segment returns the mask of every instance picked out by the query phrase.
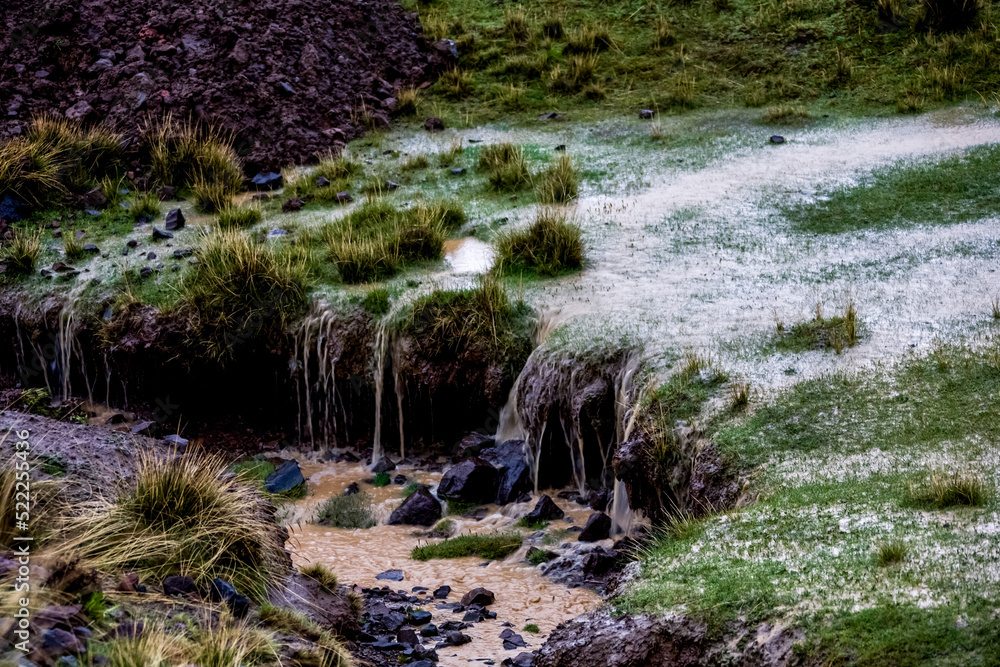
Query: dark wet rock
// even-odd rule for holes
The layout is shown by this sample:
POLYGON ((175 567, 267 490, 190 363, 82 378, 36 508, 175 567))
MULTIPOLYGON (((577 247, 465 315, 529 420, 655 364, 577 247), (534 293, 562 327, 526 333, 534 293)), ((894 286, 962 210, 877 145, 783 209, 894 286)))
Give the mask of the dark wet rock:
POLYGON ((523 652, 512 658, 507 658, 500 664, 506 667, 534 667, 536 658, 534 653, 523 652))
POLYGON ((85 244, 83 247, 83 251, 91 253, 96 254, 100 252, 100 250, 98 246, 94 244, 85 244))
POLYGON ((155 240, 164 240, 173 238, 173 234, 168 231, 162 231, 155 227, 153 227, 152 234, 152 238, 155 240))
POLYGON ((41 649, 51 657, 55 657, 67 654, 74 654, 82 652, 83 646, 79 640, 73 633, 57 628, 53 628, 45 631, 42 636, 41 641, 41 649))
POLYGON ((454 631, 458 631, 469 627, 469 625, 465 623, 458 621, 447 621, 439 625, 440 631, 445 633, 454 631))
POLYGON ((564 115, 554 111, 552 111, 540 115, 538 120, 547 120, 558 121, 564 119, 564 115))
POLYGON ((300 211, 306 203, 302 198, 292 198, 285 201, 282 205, 282 211, 286 213, 300 211))
POLYGON ((446 472, 439 483, 438 496, 444 499, 464 502, 487 503, 494 501, 497 492, 498 472, 488 461, 477 457, 473 457, 453 467, 446 472))
POLYGON ((386 190, 393 191, 397 190, 400 186, 399 184, 392 181, 387 181, 386 180, 385 185, 386 190))
POLYGON ((425 120, 424 129, 429 132, 440 132, 444 130, 445 126, 443 120, 437 117, 429 117, 425 120))
POLYGON ((320 176, 315 182, 315 186, 318 188, 324 188, 330 186, 330 182, 327 178, 320 176))
POLYGON ((387 457, 383 457, 372 466, 371 471, 377 474, 377 473, 388 472, 395 469, 396 465, 387 457))
POLYGON ((433 597, 436 599, 445 599, 450 595, 452 588, 444 584, 433 592, 433 597))
POLYGON ((380 573, 374 577, 378 580, 401 581, 404 579, 404 574, 402 570, 395 569, 393 570, 388 570, 380 573))
POLYGON ((639 115, 640 119, 647 120, 653 119, 655 115, 655 111, 647 109, 642 109, 644 110, 640 110, 639 115))
POLYGON ((593 509, 600 512, 605 511, 610 503, 612 493, 610 489, 605 488, 598 491, 591 489, 588 494, 585 503, 593 509))
POLYGON ((173 445, 179 449, 182 449, 187 446, 188 440, 184 438, 177 434, 171 434, 163 437, 162 439, 166 442, 173 445))
POLYGON ((458 167, 450 169, 450 173, 455 176, 463 175, 465 173, 465 169, 460 167, 458 167))
POLYGON ((582 560, 583 573, 586 580, 595 582, 604 578, 616 568, 619 554, 614 549, 602 549, 585 554, 582 560))
POLYGON ((140 270, 140 278, 147 278, 154 273, 153 269, 149 267, 142 267, 140 270))
POLYGON ((238 593, 234 586, 228 582, 219 578, 215 578, 210 586, 209 593, 209 599, 213 602, 224 602, 235 618, 242 618, 246 617, 250 609, 250 600, 245 596, 238 593))
POLYGON ((495 443, 494 437, 476 432, 472 432, 463 437, 461 441, 456 445, 453 460, 457 463, 462 461, 471 456, 478 456, 485 449, 493 447, 495 443))
POLYGON ((276 606, 289 608, 301 613, 324 628, 346 637, 354 637, 360 630, 355 613, 346 597, 336 592, 330 591, 314 579, 293 570, 285 579, 282 584, 269 593, 269 602, 276 606))
POLYGON ((433 525, 442 517, 442 510, 440 502, 434 497, 426 487, 421 486, 417 490, 404 500, 402 504, 394 510, 389 519, 389 525, 416 525, 428 527, 433 525))
POLYGON ((185 224, 185 219, 181 209, 177 208, 171 210, 166 214, 164 226, 166 230, 173 231, 178 230, 183 228, 185 224))
POLYGON ((426 637, 431 637, 439 635, 439 631, 437 627, 433 624, 427 624, 420 628, 419 632, 421 636, 426 637))
POLYGON ((51 270, 57 273, 64 273, 76 270, 75 268, 62 262, 56 262, 51 265, 51 270))
POLYGON ((423 625, 429 623, 432 618, 432 613, 422 610, 412 610, 408 612, 407 617, 408 622, 412 625, 423 625))
POLYGON ((191 577, 176 575, 172 575, 164 579, 163 584, 163 591, 165 595, 196 596, 200 595, 197 585, 191 577))
POLYGON ((527 646, 522 636, 509 629, 505 629, 500 633, 500 637, 503 641, 503 647, 507 650, 512 650, 516 648, 522 648, 527 646))
POLYGON ((160 201, 169 201, 177 199, 176 193, 176 189, 172 186, 164 185, 157 191, 157 195, 160 201))
POLYGON ((539 499, 534 508, 530 513, 526 514, 524 518, 533 523, 556 520, 562 519, 565 515, 564 511, 558 507, 552 499, 547 494, 543 494, 539 499))
POLYGON ((420 644, 420 640, 415 630, 408 627, 402 627, 397 634, 397 640, 404 644, 411 645, 420 644))
POLYGON ((130 430, 133 435, 142 435, 152 437, 154 437, 157 429, 156 423, 151 421, 141 421, 132 426, 130 430))
POLYGON ((598 512, 590 515, 586 525, 578 537, 578 541, 585 542, 592 542, 609 538, 612 525, 612 521, 610 517, 602 512, 598 512))
POLYGON ((408 667, 436 667, 436 660, 422 659, 417 661, 408 663, 408 667))
POLYGON ((346 191, 342 191, 337 193, 336 198, 337 202, 343 204, 349 203, 353 201, 353 197, 346 191))
POLYGON ((490 514, 489 508, 480 506, 472 509, 462 514, 462 518, 470 519, 476 521, 480 521, 490 514))
POLYGON ((565 152, 567 148, 565 144, 560 144, 555 147, 554 150, 558 152, 565 152))
POLYGON ((305 479, 297 461, 290 460, 283 463, 266 477, 264 484, 266 491, 273 494, 282 493, 286 492, 304 483, 305 479))
POLYGON ((89 191, 80 197, 80 204, 86 208, 93 209, 99 209, 104 207, 107 203, 107 198, 100 186, 89 191))
POLYGON ((266 237, 270 239, 279 238, 285 236, 289 233, 287 230, 279 228, 270 229, 266 237))
POLYGON ((146 260, 151 261, 157 259, 157 256, 155 252, 149 251, 146 255, 146 260))
POLYGON ((465 607, 470 607, 474 605, 484 607, 493 604, 495 600, 495 596, 493 592, 481 587, 476 587, 464 595, 461 601, 465 607))
POLYGON ((178 258, 178 259, 190 256, 194 253, 190 248, 184 248, 182 249, 178 249, 173 251, 173 257, 178 258))
POLYGON ((784 137, 780 135, 772 135, 769 139, 770 143, 775 144, 782 144, 786 141, 784 137))
POLYGON ((283 187, 283 179, 281 174, 269 171, 261 171, 252 178, 251 184, 254 189, 260 191, 271 191, 283 187))
POLYGON ((524 443, 520 440, 509 440, 495 447, 483 450, 479 456, 497 468, 498 474, 496 495, 494 501, 498 504, 502 505, 515 501, 522 493, 530 493, 534 487, 527 455, 524 449, 524 443))
POLYGON ((469 636, 464 634, 459 631, 450 631, 445 636, 445 644, 449 646, 460 646, 471 642, 472 638, 469 636))
POLYGON ((407 480, 406 476, 401 474, 397 474, 393 479, 393 485, 402 485, 406 484, 407 480))
POLYGON ((133 249, 137 247, 138 245, 138 241, 134 239, 132 239, 126 242, 126 246, 133 249))
POLYGON ((356 482, 352 482, 344 491, 343 495, 352 495, 356 494, 360 492, 360 485, 356 482))
POLYGON ((371 647, 376 650, 381 652, 400 651, 404 650, 407 646, 405 644, 398 642, 378 641, 370 644, 371 647))

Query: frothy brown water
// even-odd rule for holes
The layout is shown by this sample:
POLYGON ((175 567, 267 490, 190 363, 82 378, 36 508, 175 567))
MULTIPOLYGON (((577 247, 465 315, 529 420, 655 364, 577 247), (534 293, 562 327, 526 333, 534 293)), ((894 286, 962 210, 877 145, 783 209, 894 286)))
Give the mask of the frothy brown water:
MULTIPOLYGON (((487 562, 477 557, 420 561, 409 558, 413 547, 435 541, 422 536, 420 527, 384 525, 390 513, 401 501, 401 485, 376 488, 361 481, 372 475, 360 464, 303 464, 308 480, 309 496, 296 504, 287 517, 291 538, 288 543, 297 567, 318 561, 329 566, 343 583, 375 588, 384 585, 409 592, 413 587, 425 587, 431 591, 444 584, 454 589, 447 602, 455 602, 470 589, 481 586, 495 592, 496 602, 491 607, 498 618, 473 625, 462 631, 474 639, 470 644, 438 650, 442 667, 467 665, 469 660, 491 658, 498 662, 523 650, 537 649, 547 635, 561 622, 597 607, 602 600, 595 592, 582 588, 571 589, 547 580, 523 558, 527 545, 503 561, 487 562), (354 481, 373 497, 380 525, 368 530, 345 530, 307 523, 327 498, 341 494, 354 481), (529 643, 529 649, 504 650, 499 636, 506 621, 529 643), (403 582, 377 581, 376 575, 391 568, 404 571, 403 582), (521 631, 526 624, 536 624, 542 632, 537 635, 521 631)), ((450 516, 456 525, 455 534, 486 533, 498 530, 517 530, 528 536, 532 531, 515 527, 516 519, 531 509, 530 502, 502 507, 489 506, 490 515, 480 521, 450 516)), ((548 530, 557 535, 572 525, 582 525, 591 510, 563 500, 558 501, 571 521, 553 521, 548 530)), ((402 468, 390 474, 405 474, 409 481, 436 485, 441 475, 402 468)), ((429 606, 425 609, 434 613, 433 624, 462 619, 462 615, 429 606)))

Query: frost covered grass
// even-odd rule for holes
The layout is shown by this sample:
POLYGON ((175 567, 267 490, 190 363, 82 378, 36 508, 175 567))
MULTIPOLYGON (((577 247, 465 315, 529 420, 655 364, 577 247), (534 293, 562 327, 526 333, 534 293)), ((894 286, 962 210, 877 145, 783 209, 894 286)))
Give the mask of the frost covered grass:
POLYGON ((1000 643, 990 628, 1000 601, 1000 510, 994 493, 1000 480, 1000 454, 994 444, 1000 432, 1000 367, 995 340, 982 347, 942 347, 927 356, 908 359, 874 377, 839 375, 802 382, 746 416, 725 413, 708 426, 727 459, 753 474, 751 492, 759 501, 741 510, 696 521, 681 531, 664 529, 644 554, 642 575, 616 603, 622 611, 677 609, 698 615, 716 632, 738 617, 753 623, 778 619, 806 629, 806 638, 796 650, 824 664, 991 664, 1000 657, 1000 643), (914 502, 914 489, 919 489, 922 502, 914 502))

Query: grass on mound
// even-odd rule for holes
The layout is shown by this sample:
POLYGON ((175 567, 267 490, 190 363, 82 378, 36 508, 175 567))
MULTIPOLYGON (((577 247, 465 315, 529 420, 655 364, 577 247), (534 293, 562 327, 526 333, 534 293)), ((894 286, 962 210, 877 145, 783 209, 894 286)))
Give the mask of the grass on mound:
POLYGON ((444 241, 449 233, 461 226, 465 220, 465 213, 455 204, 419 204, 407 209, 398 209, 384 200, 376 200, 365 204, 346 216, 326 226, 322 232, 330 257, 336 265, 342 281, 349 283, 362 283, 378 281, 392 276, 407 264, 424 260, 439 260, 442 255, 444 241))
POLYGON ((841 188, 830 194, 830 201, 819 204, 792 206, 785 209, 784 214, 796 230, 817 233, 838 233, 870 229, 879 230, 917 224, 946 224, 980 219, 1000 212, 1000 191, 993 185, 1000 170, 1000 146, 992 144, 973 148, 952 157, 930 163, 908 162, 879 169, 863 177, 857 186, 841 188))
POLYGON ((260 209, 256 207, 243 207, 231 204, 225 206, 218 211, 218 223, 220 228, 225 229, 250 227, 260 222, 262 218, 262 214, 260 209))
POLYGON ((507 142, 485 146, 480 153, 478 164, 480 170, 486 172, 491 187, 496 191, 502 193, 515 191, 530 184, 531 178, 526 157, 522 148, 513 144, 507 142))
POLYGON ((366 491, 354 494, 332 496, 321 506, 318 515, 317 522, 324 525, 348 529, 367 529, 376 525, 372 498, 366 491))
POLYGON ((448 539, 439 543, 415 547, 411 553, 411 558, 418 561, 475 556, 492 560, 502 559, 516 551, 521 546, 523 539, 520 534, 510 533, 496 533, 488 535, 466 535, 448 539))
POLYGON ((832 349, 838 354, 846 347, 853 347, 859 342, 859 324, 854 303, 849 301, 842 316, 824 317, 820 305, 817 305, 815 317, 811 320, 794 324, 789 330, 785 331, 783 324, 779 323, 775 345, 777 349, 790 352, 803 352, 811 350, 823 350, 832 349))
POLYGON ((463 290, 437 290, 415 300, 409 311, 397 324, 398 329, 419 342, 430 356, 467 350, 477 352, 493 360, 507 364, 511 368, 520 368, 530 352, 530 311, 522 302, 512 303, 505 289, 495 276, 489 275, 480 278, 476 287, 463 290))
POLYGON ((96 500, 74 523, 81 552, 109 575, 134 570, 146 578, 160 580, 172 574, 192 576, 204 590, 215 577, 230 581, 239 591, 257 600, 263 599, 268 589, 279 584, 287 572, 286 556, 274 521, 270 518, 265 501, 255 488, 241 483, 236 478, 222 479, 227 466, 222 456, 190 452, 169 460, 142 449, 137 455, 135 482, 122 488, 116 498, 96 500))
POLYGON ((274 334, 283 330, 291 320, 305 308, 308 273, 305 261, 301 256, 258 242, 241 230, 215 230, 209 233, 195 250, 198 263, 193 271, 186 276, 181 291, 200 317, 198 323, 205 331, 204 344, 209 355, 216 358, 226 358, 233 353, 234 345, 274 334))
POLYGON ((168 115, 156 125, 146 125, 144 136, 154 178, 163 185, 195 188, 199 206, 209 202, 209 194, 225 193, 231 196, 241 189, 243 181, 242 162, 232 145, 232 137, 224 132, 194 121, 180 121, 168 115))
POLYGON ((454 39, 460 53, 458 64, 422 95, 448 123, 481 123, 508 118, 512 109, 528 118, 555 109, 580 117, 630 114, 644 108, 666 112, 701 107, 736 107, 797 109, 807 106, 822 110, 882 109, 906 113, 953 100, 991 98, 1000 85, 994 30, 997 4, 993 1, 923 0, 908 3, 865 1, 847 3, 825 0, 763 3, 752 0, 724 0, 626 5, 589 0, 558 6, 532 0, 511 11, 510 5, 457 0, 446 3, 405 0, 404 6, 418 12, 427 37, 454 39), (518 90, 517 105, 510 104, 509 90, 518 90))
POLYGON ((581 227, 568 221, 565 212, 552 209, 539 209, 532 224, 524 229, 502 233, 495 242, 498 256, 497 267, 502 272, 529 272, 544 276, 554 276, 582 268, 584 249, 581 227))
POLYGON ((556 162, 537 176, 535 186, 537 195, 540 202, 546 204, 562 204, 567 203, 577 198, 579 187, 579 173, 570 157, 566 155, 561 155, 556 162))

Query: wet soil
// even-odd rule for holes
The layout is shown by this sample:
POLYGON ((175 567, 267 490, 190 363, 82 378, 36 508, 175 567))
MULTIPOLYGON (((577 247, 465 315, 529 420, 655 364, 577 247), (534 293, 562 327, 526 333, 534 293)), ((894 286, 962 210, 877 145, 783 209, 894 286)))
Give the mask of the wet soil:
POLYGON ((240 152, 246 155, 249 169, 306 161, 362 133, 361 116, 371 125, 387 124, 398 89, 428 82, 443 62, 437 51, 423 39, 418 19, 391 0, 339 0, 321 5, 292 0, 238 2, 119 0, 55 1, 42 6, 31 0, 11 0, 0 10, 6 30, 0 36, 0 96, 6 116, 0 127, 0 138, 21 133, 34 114, 51 113, 92 121, 104 121, 134 137, 143 121, 170 113, 181 118, 192 116, 234 132, 240 152))

